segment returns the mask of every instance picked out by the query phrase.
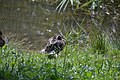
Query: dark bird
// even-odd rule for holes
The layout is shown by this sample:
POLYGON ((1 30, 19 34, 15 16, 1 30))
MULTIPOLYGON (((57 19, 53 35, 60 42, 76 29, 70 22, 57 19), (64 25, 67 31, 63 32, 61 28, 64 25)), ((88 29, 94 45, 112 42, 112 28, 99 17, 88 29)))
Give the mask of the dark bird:
POLYGON ((2 37, 2 32, 0 30, 0 47, 3 47, 5 44, 5 42, 3 38, 2 37))
POLYGON ((46 53, 53 54, 57 54, 64 49, 64 48, 66 44, 66 42, 64 38, 60 35, 56 35, 56 36, 51 37, 48 41, 45 47, 43 47, 45 48, 41 50, 41 53, 46 53))

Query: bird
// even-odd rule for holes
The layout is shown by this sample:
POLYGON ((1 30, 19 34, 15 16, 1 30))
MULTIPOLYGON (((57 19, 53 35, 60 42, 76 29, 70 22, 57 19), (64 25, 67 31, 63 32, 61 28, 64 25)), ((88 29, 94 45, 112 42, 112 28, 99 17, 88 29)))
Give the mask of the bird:
POLYGON ((43 53, 54 54, 57 54, 58 55, 60 51, 62 51, 64 48, 66 44, 66 40, 60 35, 56 35, 50 38, 49 39, 47 43, 44 48, 39 52, 43 53))
POLYGON ((2 33, 0 29, 0 47, 3 47, 5 45, 5 41, 2 37, 2 33))

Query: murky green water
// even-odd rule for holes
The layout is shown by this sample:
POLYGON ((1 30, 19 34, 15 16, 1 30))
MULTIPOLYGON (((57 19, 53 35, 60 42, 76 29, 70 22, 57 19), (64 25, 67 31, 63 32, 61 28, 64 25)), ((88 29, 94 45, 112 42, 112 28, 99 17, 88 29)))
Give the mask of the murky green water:
POLYGON ((48 38, 54 34, 55 34, 59 33, 57 27, 58 26, 60 26, 60 21, 57 17, 54 12, 55 8, 52 7, 48 9, 46 5, 39 4, 35 3, 28 2, 24 0, 11 0, 7 1, 3 0, 3 1, 1 0, 0 5, 0 28, 1 28, 3 33, 6 35, 10 33, 11 32, 13 34, 17 34, 18 39, 19 38, 22 38, 27 37, 28 39, 31 43, 32 44, 34 44, 32 48, 36 47, 38 48, 42 46, 43 47, 48 38))
MULTIPOLYGON (((61 30, 63 34, 67 32, 68 30, 72 30, 72 29, 76 28, 77 25, 71 16, 70 12, 67 12, 69 11, 59 14, 55 13, 55 10, 56 6, 51 6, 46 3, 41 2, 41 3, 27 1, 28 0, 0 0, 0 28, 5 35, 8 35, 9 33, 16 34, 18 39, 24 38, 28 38, 28 42, 29 42, 29 40, 32 45, 32 49, 41 49, 46 43, 47 39, 53 35, 60 33, 61 30)), ((87 18, 86 24, 83 26, 86 26, 86 28, 89 28, 90 22, 89 17, 88 15, 84 15, 81 13, 73 15, 75 18, 80 24, 85 16, 86 20, 87 18)), ((117 31, 114 23, 112 26, 113 27, 105 28, 106 29, 113 28, 110 30, 115 30, 112 32, 116 33, 117 32, 119 33, 120 28, 117 27, 117 31)), ((109 24, 109 22, 105 24, 105 26, 109 24)), ((118 33, 117 36, 119 36, 118 33)), ((111 26, 110 24, 109 26, 111 26)), ((107 21, 107 18, 106 19, 107 21)))

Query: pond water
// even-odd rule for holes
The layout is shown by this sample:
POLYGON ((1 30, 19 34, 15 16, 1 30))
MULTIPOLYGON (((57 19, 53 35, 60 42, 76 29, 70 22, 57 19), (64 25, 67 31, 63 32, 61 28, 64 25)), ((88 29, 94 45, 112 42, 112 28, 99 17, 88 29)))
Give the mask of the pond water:
MULTIPOLYGON (((0 28, 5 35, 8 35, 9 33, 16 34, 17 38, 21 40, 21 39, 25 38, 29 39, 26 41, 29 42, 31 45, 32 43, 31 49, 42 49, 49 37, 53 36, 53 35, 61 33, 64 34, 69 30, 76 28, 77 24, 76 25, 74 21, 71 17, 71 13, 68 11, 67 11, 63 13, 55 13, 55 10, 56 6, 51 6, 46 3, 41 2, 41 3, 34 2, 27 0, 7 0, 9 1, 4 0, 0 0, 0 28)), ((84 17, 85 17, 89 19, 89 16, 81 13, 77 14, 74 15, 74 16, 77 21, 81 23, 84 17)), ((111 28, 114 29, 115 34, 116 32, 115 28, 114 23, 111 28)), ((87 20, 86 25, 84 26, 89 26, 89 22, 90 20, 87 20)), ((117 31, 118 33, 120 29, 118 29, 117 31)))
POLYGON ((28 38, 28 42, 30 41, 32 45, 33 44, 32 48, 37 48, 39 49, 44 46, 48 38, 55 34, 58 34, 59 32, 56 26, 61 24, 59 20, 55 14, 54 12, 55 8, 51 7, 52 8, 47 8, 47 6, 45 5, 29 2, 27 2, 24 0, 10 0, 6 2, 5 0, 1 0, 0 5, 0 28, 5 35, 8 35, 9 33, 16 34, 16 35, 18 38, 19 39, 26 37, 28 38))

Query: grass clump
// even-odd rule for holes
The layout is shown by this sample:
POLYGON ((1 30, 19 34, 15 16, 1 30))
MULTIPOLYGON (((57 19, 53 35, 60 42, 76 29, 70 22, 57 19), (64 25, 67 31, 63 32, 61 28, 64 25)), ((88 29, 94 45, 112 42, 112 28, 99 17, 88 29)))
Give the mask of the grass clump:
MULTIPOLYGON (((120 50, 111 49, 111 47, 106 47, 107 49, 108 50, 103 53, 102 49, 101 49, 102 46, 99 48, 92 47, 92 46, 81 48, 79 42, 74 44, 70 44, 70 41, 73 39, 68 37, 71 36, 71 38, 73 34, 69 34, 69 36, 67 37, 68 42, 65 48, 64 49, 56 58, 52 59, 48 59, 46 54, 41 54, 36 51, 27 51, 16 49, 9 44, 5 47, 1 48, 0 59, 0 79, 7 80, 91 80, 89 79, 96 80, 119 80, 120 78, 120 58, 119 60, 120 54, 120 50), (94 51, 98 51, 96 50, 102 51, 102 54, 99 54, 94 51)), ((96 46, 95 44, 96 47, 98 46, 99 47, 98 44, 97 45, 95 41, 96 46)), ((105 44, 103 44, 106 46, 109 44, 105 44)), ((81 35, 77 36, 75 37, 81 37, 79 36, 81 35)), ((98 40, 99 42, 99 38, 97 38, 98 40)), ((74 43, 74 41, 71 42, 74 43)), ((106 43, 106 39, 105 42, 106 43)))

